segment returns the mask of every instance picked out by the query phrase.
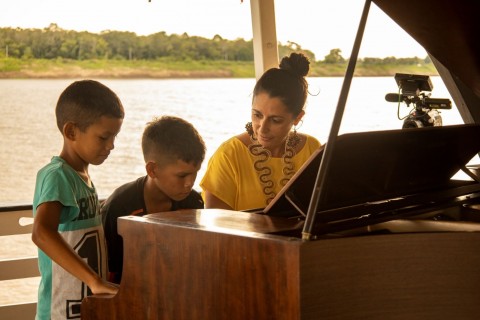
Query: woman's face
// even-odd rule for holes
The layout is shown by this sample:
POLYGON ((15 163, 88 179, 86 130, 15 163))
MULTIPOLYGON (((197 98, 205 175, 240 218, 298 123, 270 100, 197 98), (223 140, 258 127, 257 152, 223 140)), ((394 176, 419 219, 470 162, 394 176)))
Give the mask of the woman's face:
POLYGON ((258 141, 264 148, 268 149, 272 152, 273 156, 277 156, 283 154, 284 146, 284 142, 293 125, 297 125, 304 113, 303 111, 296 117, 288 111, 287 106, 277 97, 272 98, 266 93, 260 93, 254 97, 252 107, 252 123, 254 133, 258 141))

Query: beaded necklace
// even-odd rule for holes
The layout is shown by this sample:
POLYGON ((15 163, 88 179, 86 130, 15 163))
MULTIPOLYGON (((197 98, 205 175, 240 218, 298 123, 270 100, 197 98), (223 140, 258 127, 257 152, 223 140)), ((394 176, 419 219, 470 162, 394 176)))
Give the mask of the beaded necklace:
MULTIPOLYGON (((254 166, 262 186, 262 190, 266 197, 266 206, 276 197, 275 188, 275 182, 272 177, 272 169, 269 165, 268 162, 271 157, 271 152, 262 146, 254 136, 254 135, 249 132, 252 143, 248 147, 249 152, 255 157, 254 166)), ((285 144, 285 150, 282 157, 283 167, 282 169, 283 177, 279 182, 282 187, 291 179, 295 172, 295 167, 292 159, 296 154, 295 147, 301 141, 295 130, 292 135, 288 134, 285 144)))

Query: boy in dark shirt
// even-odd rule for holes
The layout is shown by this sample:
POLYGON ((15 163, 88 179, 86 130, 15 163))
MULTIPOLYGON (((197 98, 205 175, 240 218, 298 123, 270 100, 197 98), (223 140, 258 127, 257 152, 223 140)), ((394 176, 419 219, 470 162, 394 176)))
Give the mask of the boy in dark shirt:
POLYGON ((198 172, 204 159, 206 147, 202 138, 193 126, 188 122, 180 118, 169 116, 163 116, 147 124, 142 137, 142 149, 146 165, 147 175, 117 188, 102 206, 103 221, 108 252, 109 281, 120 283, 123 264, 123 242, 121 236, 117 232, 117 217, 132 215, 142 216, 146 214, 183 209, 200 209, 205 206, 199 193, 192 189, 198 172))

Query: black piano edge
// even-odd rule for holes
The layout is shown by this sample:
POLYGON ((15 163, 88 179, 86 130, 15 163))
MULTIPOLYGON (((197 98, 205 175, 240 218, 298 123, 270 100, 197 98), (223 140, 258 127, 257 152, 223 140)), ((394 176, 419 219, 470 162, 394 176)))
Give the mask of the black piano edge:
MULTIPOLYGON (((419 229, 414 224, 421 221, 423 232, 436 231, 480 231, 480 223, 477 227, 470 224, 480 222, 480 183, 472 182, 472 183, 451 189, 431 191, 382 201, 332 209, 317 212, 316 219, 312 233, 318 238, 358 235, 364 233, 371 234, 372 232, 383 233, 410 232, 404 227, 408 224, 402 221, 406 219, 413 221, 407 225, 413 226, 412 230, 419 229), (394 222, 384 224, 396 220, 402 220, 401 224, 402 228, 397 229, 394 222), (465 224, 462 228, 461 224, 465 224)), ((274 234, 287 235, 301 238, 301 228, 285 231, 280 231, 274 234)), ((297 219, 302 220, 304 216, 298 215, 297 219)))

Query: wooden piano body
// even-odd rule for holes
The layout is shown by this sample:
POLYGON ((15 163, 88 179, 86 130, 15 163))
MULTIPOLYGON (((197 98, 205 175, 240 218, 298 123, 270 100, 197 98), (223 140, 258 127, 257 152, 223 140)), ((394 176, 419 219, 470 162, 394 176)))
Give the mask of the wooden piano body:
MULTIPOLYGON (((124 217, 119 219, 119 232, 124 238, 124 270, 119 292, 114 296, 89 296, 82 301, 82 319, 89 319, 370 319, 477 319, 480 313, 480 277, 479 188, 473 185, 460 187, 466 192, 430 192, 424 202, 421 194, 415 196, 418 201, 411 203, 406 199, 401 207, 385 207, 392 216, 362 221, 363 216, 372 216, 372 212, 364 208, 357 212, 350 210, 342 212, 349 219, 350 227, 341 224, 332 234, 320 228, 329 224, 327 212, 318 215, 315 226, 318 237, 313 240, 302 240, 302 219, 213 209, 158 213, 142 217, 124 217), (453 221, 433 221, 432 216, 451 216, 453 221), (415 217, 427 214, 428 220, 391 218, 415 217)), ((480 124, 480 48, 478 40, 480 3, 469 0, 372 0, 375 4, 425 47, 436 66, 465 122, 469 124, 480 124)), ((476 133, 465 143, 477 143, 480 139, 476 133)), ((454 147, 446 153, 452 160, 457 151, 454 147)), ((262 1, 250 0, 257 5, 263 5, 262 1)), ((392 162, 397 157, 390 153, 392 162)), ((388 173, 389 167, 381 167, 388 173)))
POLYGON ((382 319, 395 317, 409 319, 467 318, 480 313, 480 222, 480 181, 452 180, 450 175, 458 170, 480 151, 480 125, 461 125, 455 126, 347 134, 339 136, 334 155, 336 162, 330 168, 327 178, 326 197, 330 205, 317 213, 313 240, 302 240, 303 216, 297 212, 310 198, 322 153, 320 148, 292 178, 267 208, 255 213, 211 209, 158 213, 140 217, 123 217, 118 219, 118 230, 124 241, 124 272, 117 296, 94 296, 85 298, 82 304, 82 318, 87 319, 231 319, 342 319, 359 318, 382 319), (411 170, 411 164, 418 160, 423 163, 429 163, 428 170, 411 170), (366 154, 364 150, 377 150, 366 154))
MULTIPOLYGON (((384 234, 323 239, 315 241, 303 241, 297 237, 277 235, 296 228, 298 221, 249 213, 220 210, 190 210, 192 211, 159 213, 141 217, 119 218, 119 231, 125 242, 124 274, 117 296, 93 296, 85 298, 82 305, 82 319, 276 319, 475 319, 480 313, 480 232, 455 232, 384 234)), ((458 225, 462 230, 468 226, 458 225)))

